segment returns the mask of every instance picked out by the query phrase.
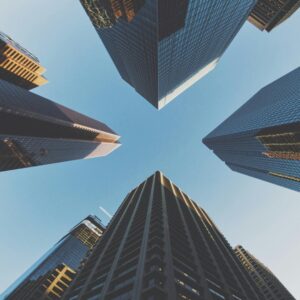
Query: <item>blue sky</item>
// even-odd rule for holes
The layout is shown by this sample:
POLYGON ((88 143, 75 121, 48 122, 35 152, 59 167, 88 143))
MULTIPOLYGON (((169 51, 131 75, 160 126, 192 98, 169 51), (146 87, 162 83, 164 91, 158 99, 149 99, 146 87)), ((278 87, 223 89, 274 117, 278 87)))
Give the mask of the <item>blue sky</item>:
POLYGON ((98 209, 100 205, 113 214, 129 191, 158 169, 163 172, 206 210, 232 245, 241 244, 269 267, 295 296, 300 299, 299 271, 300 235, 300 197, 298 193, 252 178, 231 171, 201 143, 202 138, 264 86, 300 65, 300 10, 270 34, 261 32, 250 24, 244 26, 223 57, 215 70, 162 110, 158 112, 120 78, 101 42, 78 1, 1 0, 0 29, 38 56, 41 62, 47 69, 48 84, 33 91, 39 94, 104 122, 122 136, 122 147, 105 158, 57 164, 4 173, 0 173, 1 199, 0 222, 0 293, 29 267, 76 223, 90 213, 99 215, 106 223, 107 217, 98 209))

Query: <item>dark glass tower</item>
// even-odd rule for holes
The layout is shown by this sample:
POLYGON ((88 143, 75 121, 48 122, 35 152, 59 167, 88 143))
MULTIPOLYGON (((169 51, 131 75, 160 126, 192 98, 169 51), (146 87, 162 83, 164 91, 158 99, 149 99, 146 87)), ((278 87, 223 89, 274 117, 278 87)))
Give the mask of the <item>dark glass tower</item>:
POLYGON ((94 216, 89 216, 76 226, 51 249, 29 270, 10 287, 4 294, 4 300, 51 300, 60 299, 74 278, 76 273, 82 265, 86 257, 97 243, 102 236, 105 229, 100 220, 94 216))
POLYGON ((265 30, 269 32, 288 18, 300 7, 300 0, 258 0, 257 3, 252 11, 248 20, 254 25, 261 30, 265 30))
POLYGON ((233 170, 248 175, 276 184, 298 191, 300 191, 300 68, 298 68, 262 89, 247 102, 207 136, 203 141, 220 158, 233 170))
POLYGON ((245 269, 257 284, 261 291, 264 295, 266 299, 271 300, 296 300, 270 270, 263 264, 246 250, 241 246, 237 246, 234 250, 237 256, 243 265, 244 265, 245 269))
POLYGON ((64 298, 68 300, 136 300, 173 300, 177 299, 204 300, 251 300, 262 299, 255 285, 236 257, 233 250, 224 237, 216 227, 203 209, 202 209, 167 178, 157 172, 129 193, 114 216, 101 240, 94 250, 64 298))
POLYGON ((0 171, 9 170, 72 160, 88 158, 106 155, 115 149, 119 146, 118 139, 120 137, 104 124, 67 108, 63 106, 27 91, 0 79, 0 171))
POLYGON ((44 85, 47 81, 42 74, 46 71, 44 67, 40 65, 38 58, 31 53, 20 45, 7 35, 1 32, 0 33, 0 79, 2 79, 12 83, 29 90, 38 86, 44 85))
POLYGON ((161 108, 180 94, 213 69, 224 52, 247 19, 255 3, 255 0, 158 0, 80 0, 123 79, 132 86, 141 95, 157 108, 161 108))

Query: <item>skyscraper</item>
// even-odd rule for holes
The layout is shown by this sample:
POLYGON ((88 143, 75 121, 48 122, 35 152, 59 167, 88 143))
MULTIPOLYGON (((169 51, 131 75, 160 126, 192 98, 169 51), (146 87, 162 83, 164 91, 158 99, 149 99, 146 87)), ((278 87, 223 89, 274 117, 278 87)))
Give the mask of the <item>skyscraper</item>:
POLYGON ((89 216, 77 225, 65 236, 14 284, 4 293, 6 300, 49 300, 60 299, 74 278, 76 273, 82 265, 84 260, 102 236, 105 229, 100 220, 94 216, 89 216))
POLYGON ((225 51, 246 20, 255 4, 255 0, 208 0, 202 1, 194 0, 80 0, 85 10, 108 51, 122 78, 134 88, 141 95, 157 108, 160 109, 208 73, 214 68, 225 51))
POLYGON ((226 240, 203 209, 202 209, 167 178, 157 172, 129 193, 111 221, 103 237, 89 257, 84 267, 74 281, 70 289, 63 299, 72 300, 108 300, 127 299, 158 300, 190 299, 213 300, 225 299, 232 300, 249 300, 262 299, 256 286, 242 266, 226 240))
POLYGON ((115 149, 119 146, 118 139, 120 137, 104 124, 30 92, 16 86, 0 79, 0 171, 22 168, 59 162, 78 159, 89 158, 106 155, 115 149))
POLYGON ((214 130, 203 140, 206 145, 233 170, 248 175, 298 191, 300 191, 300 101, 300 68, 298 68, 262 89, 247 102, 214 130))
POLYGON ((245 269, 256 283, 265 297, 265 299, 272 300, 296 300, 270 270, 263 264, 246 250, 241 246, 237 246, 234 250, 237 256, 243 265, 244 265, 245 269))
POLYGON ((253 10, 250 15, 248 20, 254 25, 261 30, 265 30, 269 32, 288 18, 300 7, 300 0, 258 0, 253 10))
POLYGON ((0 79, 2 79, 19 86, 28 90, 47 83, 47 81, 42 74, 46 71, 44 67, 40 65, 38 58, 31 53, 20 45, 7 35, 0 31, 0 79))

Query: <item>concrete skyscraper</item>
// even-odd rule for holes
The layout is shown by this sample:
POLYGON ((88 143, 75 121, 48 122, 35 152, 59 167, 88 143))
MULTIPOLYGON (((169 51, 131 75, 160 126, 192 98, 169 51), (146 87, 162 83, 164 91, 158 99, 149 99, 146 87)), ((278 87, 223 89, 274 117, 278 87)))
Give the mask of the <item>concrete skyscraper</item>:
POLYGON ((213 70, 221 57, 248 17, 256 1, 248 0, 161 0, 80 0, 118 70, 122 78, 155 107, 160 109, 208 73, 213 70))
POLYGON ((300 7, 300 0, 258 0, 253 10, 250 15, 248 20, 254 25, 261 30, 265 30, 269 32, 288 18, 300 7))
POLYGON ((300 192, 300 75, 300 67, 263 88, 206 137, 203 141, 207 146, 233 170, 248 175, 295 190, 300 192))
POLYGON ((102 236, 105 228, 97 217, 93 216, 89 216, 78 224, 51 249, 33 266, 10 287, 4 294, 4 300, 53 300, 60 299, 74 278, 87 256, 102 236))
POLYGON ((28 90, 42 85, 48 82, 42 74, 46 71, 44 67, 40 65, 38 58, 31 53, 20 45, 7 35, 1 32, 0 33, 0 79, 2 79, 19 86, 28 90))
POLYGON ((266 299, 271 300, 296 300, 290 293, 269 269, 256 258, 241 246, 238 246, 234 249, 237 256, 240 260, 243 265, 244 265, 245 269, 257 284, 261 291, 264 295, 266 299))
POLYGON ((177 299, 204 300, 250 300, 263 299, 259 291, 247 272, 243 268, 231 247, 204 210, 200 207, 160 172, 157 172, 128 194, 111 221, 101 240, 97 245, 63 299, 72 300, 78 299, 93 300, 115 300, 119 299, 128 300, 173 300, 177 299))
POLYGON ((104 124, 67 108, 5 81, 0 79, 0 171, 29 167, 71 160, 89 158, 106 155, 119 146, 118 139, 120 137, 104 124))

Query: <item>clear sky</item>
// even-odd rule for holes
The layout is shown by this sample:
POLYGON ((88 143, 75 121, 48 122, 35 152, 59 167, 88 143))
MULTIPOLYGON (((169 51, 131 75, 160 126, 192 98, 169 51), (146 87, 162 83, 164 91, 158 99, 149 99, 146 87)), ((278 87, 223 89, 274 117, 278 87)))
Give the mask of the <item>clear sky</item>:
POLYGON ((39 94, 104 122, 122 136, 122 147, 106 157, 92 160, 84 160, 1 173, 0 178, 1 193, 0 226, 0 293, 28 268, 75 224, 90 213, 97 215, 107 222, 106 216, 98 209, 100 205, 113 215, 127 193, 155 171, 159 169, 205 209, 232 245, 241 244, 270 268, 294 295, 296 299, 300 299, 300 233, 300 197, 298 193, 233 172, 201 143, 202 138, 264 86, 300 65, 300 10, 287 21, 269 34, 261 32, 250 24, 246 23, 223 57, 215 70, 159 112, 136 93, 133 88, 123 82, 79 2, 71 0, 1 0, 0 29, 36 55, 47 69, 48 84, 33 91, 39 94))

